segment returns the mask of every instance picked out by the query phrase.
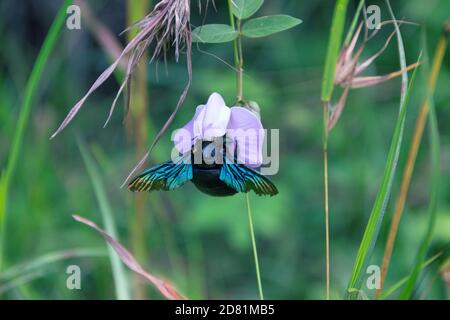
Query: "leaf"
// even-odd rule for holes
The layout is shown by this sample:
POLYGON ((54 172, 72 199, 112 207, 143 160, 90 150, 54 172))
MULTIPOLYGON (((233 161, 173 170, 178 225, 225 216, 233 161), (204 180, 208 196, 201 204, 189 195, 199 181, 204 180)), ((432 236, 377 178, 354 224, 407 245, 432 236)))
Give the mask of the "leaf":
MULTIPOLYGON (((396 172, 398 160, 402 143, 403 137, 404 126, 409 103, 409 99, 411 94, 417 70, 415 67, 408 89, 402 97, 402 102, 400 106, 400 111, 397 119, 388 154, 380 187, 378 192, 362 239, 360 245, 354 265, 350 282, 347 288, 361 288, 362 276, 364 273, 364 267, 368 264, 378 237, 379 232, 386 208, 391 192, 392 183, 396 172)), ((347 292, 347 298, 355 298, 353 293, 347 292)), ((420 61, 421 56, 420 54, 418 61, 420 61)))
POLYGON ((336 66, 338 56, 341 44, 345 21, 346 12, 348 4, 348 0, 338 0, 335 5, 332 23, 330 33, 330 38, 328 42, 328 45, 325 63, 325 67, 323 77, 322 84, 321 101, 330 101, 333 92, 334 86, 334 82, 336 66))
POLYGON ((242 32, 243 35, 248 37, 253 38, 263 37, 286 30, 291 28, 303 22, 301 20, 288 15, 273 15, 271 16, 266 16, 253 19, 249 20, 243 25, 242 32))
POLYGON ((347 47, 350 43, 354 34, 354 32, 358 23, 359 18, 360 14, 365 2, 365 0, 360 0, 360 1, 356 10, 354 14, 353 19, 344 42, 344 47, 347 47))
POLYGON ((37 270, 47 268, 51 265, 63 260, 82 257, 102 257, 106 256, 106 252, 104 248, 97 248, 87 247, 85 248, 74 248, 61 250, 48 253, 42 255, 31 259, 25 262, 12 266, 5 270, 0 273, 0 282, 5 282, 10 281, 25 274, 30 273, 37 270))
MULTIPOLYGON (((101 177, 99 173, 99 169, 91 155, 88 151, 84 143, 81 139, 77 139, 78 146, 90 178, 101 213, 104 226, 108 233, 115 237, 116 237, 116 228, 110 203, 101 177)), ((112 249, 108 248, 109 257, 114 281, 116 296, 118 300, 130 300, 129 286, 123 265, 121 264, 119 259, 112 249)))
POLYGON ((39 89, 40 81, 48 60, 58 40, 60 32, 62 29, 66 20, 66 12, 68 7, 72 2, 72 0, 65 0, 60 7, 47 34, 41 47, 28 80, 26 86, 21 106, 18 120, 11 144, 11 148, 9 152, 6 167, 2 171, 0 183, 0 268, 3 261, 2 258, 3 248, 5 244, 5 226, 4 221, 6 217, 7 204, 9 193, 10 183, 16 170, 17 165, 21 162, 20 155, 23 145, 24 138, 35 96, 39 89))
POLYGON ((195 28, 192 33, 192 38, 194 42, 209 43, 223 43, 233 41, 238 36, 238 32, 229 25, 223 24, 208 24, 195 28))
MULTIPOLYGON (((400 288, 407 283, 411 276, 411 274, 406 276, 384 291, 380 298, 381 299, 386 299, 390 296, 396 291, 400 288)), ((420 266, 420 270, 422 270, 429 266, 432 263, 444 253, 442 252, 437 253, 437 254, 430 258, 426 261, 420 266)))
MULTIPOLYGON (((373 250, 377 241, 380 229, 391 193, 392 186, 395 175, 404 133, 404 130, 409 101, 416 74, 418 68, 415 68, 411 80, 408 86, 408 73, 402 73, 402 79, 399 112, 391 142, 380 187, 377 194, 374 205, 371 212, 357 255, 353 269, 351 279, 348 288, 360 288, 362 280, 362 276, 364 268, 368 264, 373 252, 373 250)), ((392 10, 390 12, 395 24, 400 64, 401 69, 406 69, 406 64, 405 55, 402 37, 392 10)), ((417 63, 421 60, 422 52, 420 53, 417 63)), ((348 294, 346 298, 352 298, 352 294, 348 294)), ((390 9, 389 1, 386 1, 389 8, 390 9)))
MULTIPOLYGON (((433 74, 429 72, 427 51, 425 50, 424 66, 425 72, 429 77, 429 84, 434 83, 434 85, 428 85, 426 95, 426 102, 428 106, 429 127, 430 133, 431 168, 432 172, 431 177, 431 189, 428 208, 428 222, 427 229, 420 246, 417 254, 415 264, 406 284, 399 298, 403 300, 406 300, 411 298, 421 271, 421 266, 425 260, 427 252, 431 244, 434 228, 436 223, 437 209, 439 200, 440 178, 441 180, 440 143, 438 125, 435 109, 433 94, 434 94, 436 82, 432 78, 438 76, 442 61, 439 57, 444 56, 445 49, 437 50, 436 58, 434 64, 434 70, 437 70, 433 74)), ((426 41, 423 39, 423 47, 426 48, 426 41)), ((423 32, 423 38, 425 34, 423 32)))
POLYGON ((155 286, 160 292, 163 295, 170 300, 183 300, 187 299, 184 296, 177 292, 175 288, 169 283, 160 279, 145 271, 139 263, 135 259, 128 250, 124 247, 107 233, 99 227, 93 222, 77 215, 73 215, 73 218, 77 221, 84 224, 97 231, 108 243, 116 252, 119 256, 123 263, 131 270, 135 272, 140 275, 155 286))
POLYGON ((248 18, 258 11, 262 5, 264 1, 265 0, 232 0, 232 11, 235 16, 239 19, 244 19, 248 18))

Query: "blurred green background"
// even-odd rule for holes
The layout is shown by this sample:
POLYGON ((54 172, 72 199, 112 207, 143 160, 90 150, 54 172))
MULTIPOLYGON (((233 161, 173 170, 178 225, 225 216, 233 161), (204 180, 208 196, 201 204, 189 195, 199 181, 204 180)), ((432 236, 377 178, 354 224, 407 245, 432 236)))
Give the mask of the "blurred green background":
MULTIPOLYGON (((121 241, 149 271, 170 281, 189 298, 257 299, 257 290, 244 194, 218 199, 202 194, 190 183, 176 191, 147 194, 136 204, 136 195, 119 186, 137 160, 134 126, 123 126, 122 98, 109 126, 102 128, 119 84, 113 76, 91 97, 69 127, 53 140, 48 139, 74 103, 80 99, 100 73, 109 65, 110 59, 82 20, 81 30, 63 30, 47 65, 33 104, 18 166, 13 178, 4 231, 3 261, 0 272, 17 272, 0 282, 0 297, 6 299, 115 299, 114 283, 104 241, 93 231, 73 220, 70 215, 79 214, 102 225, 101 211, 76 141, 76 134, 84 140, 98 167, 121 241), (101 255, 66 257, 30 268, 30 262, 54 252, 70 253, 73 248, 94 248, 101 255), (66 268, 70 265, 79 265, 82 273, 81 290, 68 290, 66 268)), ((280 192, 276 197, 266 198, 250 194, 265 296, 272 299, 321 299, 325 297, 325 256, 323 200, 321 79, 334 1, 279 1, 266 1, 258 15, 285 13, 303 19, 303 24, 285 32, 262 39, 244 39, 245 97, 259 102, 264 127, 280 129, 280 171, 273 179, 280 192)), ((400 79, 395 79, 375 87, 352 91, 342 117, 329 140, 331 263, 332 298, 341 298, 349 279, 357 250, 377 192, 398 110, 400 79)), ((0 6, 0 169, 6 165, 27 80, 49 27, 62 1, 55 0, 27 1, 2 0, 0 6)), ((205 51, 233 63, 231 44, 193 46, 193 85, 181 110, 151 156, 148 165, 169 159, 171 147, 170 133, 191 118, 197 105, 205 102, 211 92, 218 91, 230 106, 235 99, 235 75, 231 68, 205 51)), ((411 272, 418 247, 426 228, 430 175, 429 142, 425 135, 394 251, 386 285, 391 285, 411 272)), ((146 109, 144 145, 148 146, 173 109, 184 86, 186 75, 184 58, 177 65, 169 54, 166 73, 163 61, 148 65, 146 109)), ((442 158, 442 185, 437 223, 429 256, 441 251, 450 242, 450 90, 450 60, 447 53, 438 83, 435 98, 441 138, 442 158)), ((450 16, 450 2, 446 0, 394 0, 392 4, 396 16, 425 26, 431 57, 443 23, 450 16)), ((93 15, 116 36, 127 26, 125 0, 89 1, 93 15)), ((419 285, 426 298, 447 299, 447 289, 438 271, 442 258, 422 274, 419 285)), ((399 169, 403 169, 414 123, 423 96, 424 78, 420 74, 408 116, 399 169)), ((198 12, 197 1, 192 1, 192 24, 228 23, 228 12, 224 1, 216 1, 217 12, 210 6, 206 17, 198 12)), ((395 40, 367 73, 384 74, 400 68, 395 40)), ((420 27, 402 26, 408 64, 416 60, 420 50, 420 27)), ((133 298, 161 298, 154 289, 127 271, 133 298)), ((372 263, 380 264, 394 203, 391 198, 372 263)), ((376 53, 392 30, 389 25, 366 47, 365 56, 376 53)), ((383 1, 367 1, 381 6, 382 21, 390 18, 383 1)), ((398 170, 392 195, 397 196, 400 174, 398 170)), ((354 12, 357 1, 350 1, 350 13, 354 12)), ((134 96, 129 117, 133 117, 134 96)), ((124 45, 126 36, 118 38, 124 45)))

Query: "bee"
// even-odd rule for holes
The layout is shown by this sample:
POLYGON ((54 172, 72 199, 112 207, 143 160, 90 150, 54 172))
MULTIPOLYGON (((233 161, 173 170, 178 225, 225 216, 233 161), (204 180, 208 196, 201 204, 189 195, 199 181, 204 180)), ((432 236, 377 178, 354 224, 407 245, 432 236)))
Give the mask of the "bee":
POLYGON ((181 129, 174 134, 174 142, 177 156, 170 160, 144 171, 133 179, 129 185, 129 189, 134 191, 172 190, 180 187, 190 180, 200 191, 213 196, 229 196, 242 192, 246 193, 252 190, 259 195, 276 195, 278 191, 274 184, 266 177, 258 172, 262 162, 262 154, 264 135, 264 130, 258 113, 251 109, 239 106, 227 107, 221 95, 213 92, 205 105, 199 105, 192 119, 181 129))
POLYGON ((163 190, 167 191, 177 189, 189 181, 193 183, 197 189, 206 194, 213 196, 230 196, 242 192, 246 193, 252 190, 259 195, 268 195, 272 196, 278 193, 276 186, 266 177, 261 174, 256 170, 239 163, 238 164, 236 156, 231 162, 231 156, 226 153, 227 147, 226 138, 222 144, 221 139, 211 141, 198 141, 193 147, 189 154, 182 157, 175 161, 168 161, 143 171, 129 183, 128 188, 132 191, 148 191, 163 190))

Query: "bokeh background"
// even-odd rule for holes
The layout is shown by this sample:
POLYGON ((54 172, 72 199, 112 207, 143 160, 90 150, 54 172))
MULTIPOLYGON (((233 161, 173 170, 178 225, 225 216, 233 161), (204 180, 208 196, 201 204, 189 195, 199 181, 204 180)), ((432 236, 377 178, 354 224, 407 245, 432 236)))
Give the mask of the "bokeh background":
MULTIPOLYGON (((119 100, 117 111, 106 129, 102 127, 119 84, 115 75, 92 96, 70 126, 52 141, 48 139, 74 103, 81 98, 96 78, 110 63, 110 57, 88 27, 82 11, 81 30, 63 30, 47 65, 33 105, 7 207, 7 218, 3 229, 4 249, 0 274, 0 297, 6 299, 115 299, 115 288, 105 243, 95 232, 72 220, 71 215, 78 214, 103 225, 100 205, 77 143, 76 135, 85 144, 96 165, 117 229, 118 238, 149 271, 170 281, 190 298, 257 299, 257 289, 244 195, 223 198, 208 197, 189 184, 176 191, 147 194, 139 198, 120 185, 171 113, 186 82, 186 68, 183 57, 177 65, 169 54, 166 67, 162 61, 148 65, 131 99, 131 109, 124 124, 123 100, 119 100), (70 265, 79 265, 82 272, 82 290, 68 290, 66 269, 70 265)), ((258 15, 285 13, 302 19, 303 23, 291 30, 262 39, 244 39, 245 79, 244 91, 246 98, 259 102, 264 127, 280 129, 280 171, 273 179, 281 193, 269 199, 251 194, 251 199, 265 296, 274 299, 321 299, 325 297, 325 260, 322 151, 322 113, 320 101, 321 78, 334 1, 280 1, 266 1, 258 15)), ((375 87, 352 91, 341 120, 329 138, 332 298, 341 299, 349 279, 356 253, 377 192, 398 110, 400 79, 395 79, 375 87)), ((6 166, 27 80, 46 34, 62 0, 21 1, 3 0, 0 4, 0 169, 6 166)), ((183 107, 151 156, 147 166, 169 159, 171 147, 170 133, 190 119, 197 105, 205 102, 211 92, 218 91, 231 106, 235 97, 235 74, 221 59, 232 64, 232 45, 226 44, 193 46, 193 83, 183 107)), ((430 156, 426 131, 386 283, 391 285, 411 272, 418 247, 426 228, 430 178, 430 156)), ((450 90, 450 60, 446 54, 435 97, 442 149, 442 186, 436 227, 428 257, 440 251, 450 242, 450 90)), ((443 24, 450 16, 450 2, 446 0, 393 0, 392 5, 397 17, 419 23, 425 27, 431 56, 443 24)), ((131 19, 147 12, 130 12, 130 3, 124 0, 88 0, 94 19, 103 24, 124 45, 128 36, 118 36, 131 19)), ((418 298, 448 299, 447 290, 439 271, 446 254, 421 275, 418 298)), ((402 171, 414 123, 423 95, 424 78, 420 74, 408 117, 399 167, 402 171)), ((228 23, 228 12, 224 1, 216 1, 217 12, 211 6, 200 14, 196 1, 192 1, 192 23, 228 23)), ((399 69, 395 39, 367 74, 383 74, 399 69)), ((421 48, 420 27, 402 26, 408 63, 415 62, 421 48)), ((161 298, 159 293, 127 270, 130 289, 134 298, 161 298)), ((380 263, 393 206, 391 199, 372 263, 380 263)), ((368 45, 365 56, 376 53, 392 30, 389 25, 368 45)), ((381 6, 382 20, 390 19, 383 1, 367 1, 381 6)), ((398 195, 399 170, 393 188, 393 196, 398 195)), ((350 12, 354 12, 357 1, 350 1, 350 12)))

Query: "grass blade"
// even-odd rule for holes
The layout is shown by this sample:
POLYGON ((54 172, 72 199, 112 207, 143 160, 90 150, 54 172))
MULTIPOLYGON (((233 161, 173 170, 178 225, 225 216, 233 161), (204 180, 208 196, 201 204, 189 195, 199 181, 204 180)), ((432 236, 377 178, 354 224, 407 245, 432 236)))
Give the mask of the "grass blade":
POLYGON ((325 214, 325 235, 326 257, 326 299, 330 300, 330 256, 329 233, 329 217, 328 194, 328 138, 329 132, 328 128, 329 116, 329 102, 331 99, 334 86, 334 82, 337 60, 339 54, 345 21, 346 12, 348 4, 348 0, 338 0, 335 6, 329 40, 322 83, 322 89, 321 98, 323 106, 323 150, 324 172, 324 192, 325 214))
MULTIPOLYGON (((408 77, 407 72, 402 74, 402 82, 400 102, 399 115, 396 124, 381 184, 360 245, 353 269, 351 278, 348 289, 360 289, 362 278, 362 273, 364 266, 368 264, 377 240, 379 231, 390 196, 392 184, 395 174, 401 146, 403 138, 403 134, 406 115, 406 111, 413 82, 412 80, 408 87, 408 77)), ((388 0, 385 1, 394 22, 398 45, 400 68, 405 69, 407 65, 402 37, 392 9, 388 0)), ((347 291, 347 298, 356 298, 353 293, 347 291)), ((413 79, 415 78, 417 67, 413 74, 413 79)))
POLYGON ((353 36, 353 34, 356 28, 359 16, 365 2, 365 0, 360 0, 360 1, 356 10, 351 24, 348 32, 347 33, 344 43, 344 46, 348 46, 350 43, 353 36))
MULTIPOLYGON (((424 261, 429 247, 431 243, 433 233, 436 220, 439 195, 441 169, 440 156, 440 150, 439 133, 437 120, 435 110, 432 88, 427 88, 427 101, 429 108, 429 127, 430 133, 431 155, 432 176, 430 200, 428 210, 428 214, 429 218, 428 223, 427 230, 420 246, 416 259, 415 265, 406 285, 400 296, 401 299, 405 300, 411 297, 417 281, 423 261, 424 261)), ((425 52, 425 59, 426 74, 428 74, 428 57, 425 52)), ((424 40, 424 46, 426 49, 426 44, 424 40)))
POLYGON ((334 11, 327 51, 324 71, 322 83, 321 101, 330 101, 333 92, 334 86, 334 82, 336 65, 337 59, 341 45, 345 21, 347 7, 348 5, 348 0, 337 0, 334 11))
MULTIPOLYGON (((400 112, 397 119, 384 171, 381 184, 362 239, 357 255, 349 284, 347 289, 360 289, 362 280, 363 267, 367 265, 370 258, 378 236, 380 227, 382 222, 390 194, 393 180, 396 170, 402 142, 404 127, 409 101, 417 70, 417 67, 413 73, 410 83, 405 93, 405 97, 400 107, 400 112)), ((347 292, 347 298, 354 298, 355 294, 347 292)), ((420 54, 418 62, 420 61, 420 54)))
MULTIPOLYGON (((383 263, 381 271, 381 288, 377 292, 377 298, 381 294, 388 269, 398 229, 401 219, 406 201, 407 196, 414 169, 417 156, 422 139, 423 134, 426 123, 427 116, 429 108, 428 103, 428 97, 422 103, 419 114, 417 118, 412 141, 410 147, 406 164, 403 173, 399 195, 396 200, 394 212, 390 228, 383 258, 383 263)), ((445 54, 447 43, 447 37, 444 30, 439 40, 435 52, 431 72, 428 78, 427 88, 428 92, 427 95, 433 95, 436 86, 437 80, 442 64, 443 58, 445 54)))
POLYGON ((77 248, 61 250, 48 253, 32 259, 26 262, 22 263, 12 266, 0 273, 0 282, 3 283, 12 280, 17 277, 22 276, 27 273, 35 272, 40 269, 45 268, 52 264, 60 261, 77 257, 99 257, 106 256, 106 251, 102 248, 91 248, 77 248))
POLYGON ((185 300, 186 298, 182 295, 168 282, 160 279, 145 271, 142 267, 126 248, 124 247, 118 242, 110 235, 103 230, 98 227, 95 223, 89 220, 79 216, 74 215, 73 218, 77 221, 86 225, 98 232, 105 240, 115 251, 118 255, 124 264, 131 270, 135 272, 140 275, 155 286, 160 292, 163 295, 170 300, 185 300))
POLYGON ((5 238, 5 223, 7 206, 7 202, 9 194, 9 185, 19 161, 20 152, 22 148, 25 131, 29 118, 33 101, 39 87, 40 80, 49 57, 54 48, 61 30, 65 21, 67 8, 72 2, 72 0, 65 0, 61 6, 47 34, 34 65, 30 76, 28 80, 20 111, 19 118, 12 142, 6 167, 2 173, 0 179, 0 270, 3 263, 3 249, 5 238))
MULTIPOLYGON (((386 299, 408 282, 408 281, 411 276, 411 274, 406 276, 393 285, 389 288, 384 291, 381 296, 380 299, 386 299)), ((422 270, 429 266, 432 263, 443 254, 440 252, 427 260, 420 265, 420 270, 422 270)))
MULTIPOLYGON (((134 143, 137 160, 146 151, 149 129, 152 125, 149 121, 149 111, 152 102, 149 99, 149 85, 147 80, 148 72, 148 63, 141 63, 135 71, 132 82, 130 82, 125 95, 125 110, 130 112, 125 122, 126 134, 129 141, 134 143), (133 109, 129 105, 132 98, 133 109)), ((134 212, 130 220, 131 228, 131 247, 138 260, 145 261, 149 258, 149 248, 147 248, 145 239, 146 229, 148 225, 150 211, 147 205, 148 196, 145 194, 138 193, 133 195, 134 201, 134 212)), ((137 21, 141 20, 148 12, 152 1, 148 0, 134 1, 136 0, 126 0, 126 11, 127 25, 131 25, 137 21)), ((134 296, 139 299, 146 299, 146 289, 142 281, 134 281, 134 296)), ((130 30, 127 35, 127 39, 130 43, 138 30, 130 30)), ((141 59, 146 62, 148 54, 144 52, 141 59)))
MULTIPOLYGON (((112 235, 112 237, 117 238, 117 234, 111 207, 108 200, 99 171, 93 159, 87 150, 81 139, 78 139, 78 145, 84 162, 91 180, 91 181, 100 209, 104 226, 108 233, 112 235)), ((108 251, 110 259, 115 286, 117 300, 129 300, 130 298, 128 283, 124 268, 119 258, 112 248, 108 247, 108 251)))

